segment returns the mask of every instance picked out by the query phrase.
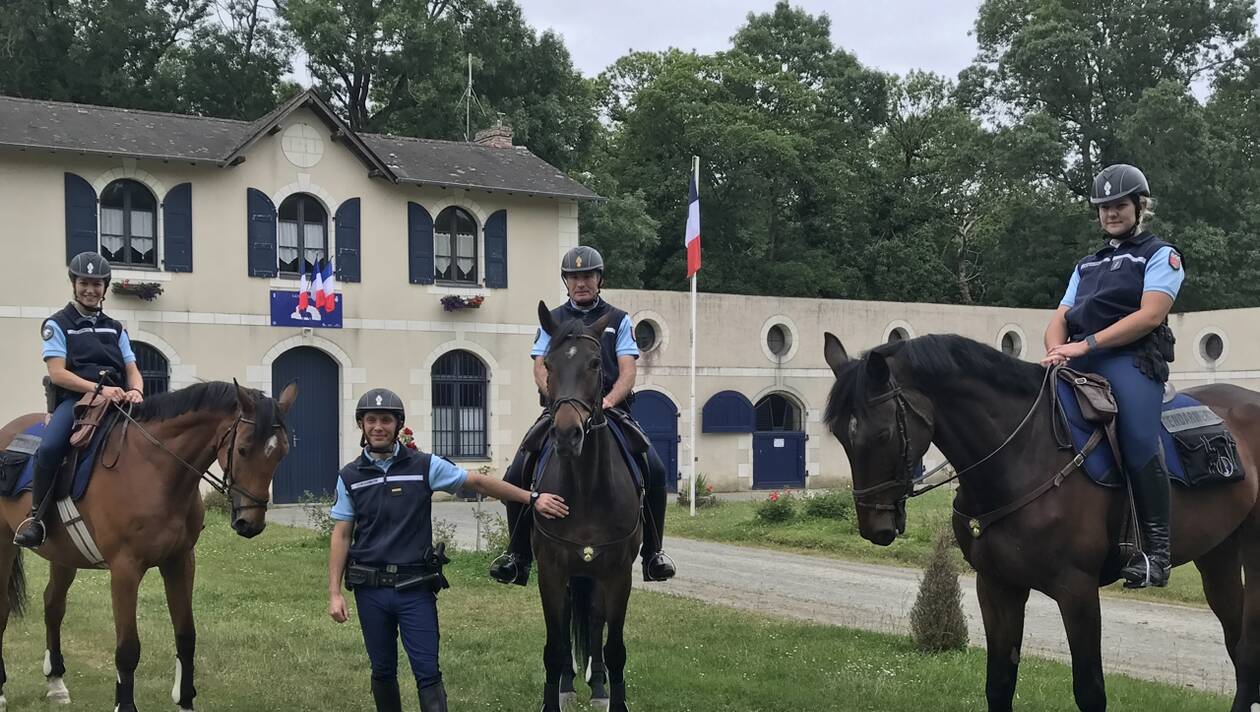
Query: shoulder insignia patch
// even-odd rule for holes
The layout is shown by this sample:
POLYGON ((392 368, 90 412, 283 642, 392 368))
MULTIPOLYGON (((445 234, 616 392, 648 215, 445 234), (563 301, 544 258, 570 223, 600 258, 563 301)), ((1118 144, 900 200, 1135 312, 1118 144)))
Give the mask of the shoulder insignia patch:
POLYGON ((1181 267, 1181 256, 1174 250, 1170 251, 1168 261, 1171 268, 1178 271, 1181 267))
POLYGON ((42 327, 41 332, 41 336, 44 341, 48 341, 52 339, 54 335, 54 329, 50 323, 45 323, 42 327))

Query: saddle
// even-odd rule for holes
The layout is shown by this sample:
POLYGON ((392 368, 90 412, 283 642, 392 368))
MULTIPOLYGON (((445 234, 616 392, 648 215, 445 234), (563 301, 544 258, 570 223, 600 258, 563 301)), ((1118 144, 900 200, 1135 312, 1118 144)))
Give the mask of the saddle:
MULTIPOLYGON (((651 446, 648 437, 627 412, 616 408, 603 411, 609 426, 640 490, 645 489, 646 473, 646 455, 651 446)), ((536 489, 539 476, 550 455, 550 432, 552 421, 549 412, 545 411, 530 428, 523 439, 521 447, 526 453, 524 471, 536 489)))

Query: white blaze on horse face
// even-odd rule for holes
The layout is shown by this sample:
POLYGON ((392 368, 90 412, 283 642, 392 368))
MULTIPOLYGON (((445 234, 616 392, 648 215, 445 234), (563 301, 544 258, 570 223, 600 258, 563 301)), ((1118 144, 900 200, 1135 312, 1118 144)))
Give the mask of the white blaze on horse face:
POLYGON ((848 434, 850 441, 855 440, 858 426, 858 422, 855 416, 851 416, 848 426, 848 434))
POLYGON ((566 356, 571 359, 575 357, 577 353, 577 346, 570 346, 566 353, 566 356))
POLYGON ((277 447, 279 442, 277 435, 271 435, 265 443, 264 454, 265 457, 270 457, 277 447))

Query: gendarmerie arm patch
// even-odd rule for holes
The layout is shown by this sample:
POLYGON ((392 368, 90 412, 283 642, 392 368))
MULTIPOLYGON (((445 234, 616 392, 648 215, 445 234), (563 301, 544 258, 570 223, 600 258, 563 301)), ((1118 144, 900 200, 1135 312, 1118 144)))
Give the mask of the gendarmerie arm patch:
POLYGON ((55 333, 53 327, 50 323, 44 323, 41 329, 41 336, 44 341, 48 341, 52 339, 55 333))
POLYGON ((1180 270, 1181 266, 1181 256, 1174 250, 1170 251, 1168 260, 1171 268, 1175 270, 1180 270))

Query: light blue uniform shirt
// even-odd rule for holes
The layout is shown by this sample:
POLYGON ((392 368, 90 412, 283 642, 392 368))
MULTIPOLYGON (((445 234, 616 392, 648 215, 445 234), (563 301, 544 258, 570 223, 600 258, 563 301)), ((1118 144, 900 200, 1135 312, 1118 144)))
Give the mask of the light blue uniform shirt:
MULTIPOLYGON (((1174 251, 1171 246, 1165 246, 1156 252, 1147 263, 1144 274, 1143 292, 1161 292, 1175 299, 1184 280, 1185 274, 1184 269, 1174 269, 1170 262, 1170 256, 1174 251)), ((1074 269, 1064 296, 1059 305, 1070 308, 1075 304, 1080 278, 1079 269, 1074 269)))
MULTIPOLYGON (((428 481, 431 490, 453 493, 459 490, 467 480, 468 472, 441 457, 433 454, 430 462, 428 481)), ((336 499, 330 511, 331 518, 337 521, 354 521, 353 503, 342 479, 338 476, 336 486, 336 499)), ((363 455, 369 458, 373 465, 385 473, 400 454, 401 444, 396 442, 393 455, 382 459, 374 459, 366 447, 363 455)))
MULTIPOLYGON (((632 356, 637 359, 641 355, 633 334, 633 327, 628 315, 623 318, 616 331, 616 353, 617 357, 626 356, 632 356)), ((531 357, 539 357, 545 355, 551 339, 548 334, 540 329, 531 351, 531 357)))
MULTIPOLYGON (((65 334, 61 327, 54 321, 50 320, 46 322, 53 335, 48 339, 43 341, 42 356, 44 360, 55 357, 64 359, 67 355, 67 342, 65 334)), ((136 359, 127 333, 125 328, 119 336, 119 345, 123 358, 124 364, 134 363, 136 359)))

